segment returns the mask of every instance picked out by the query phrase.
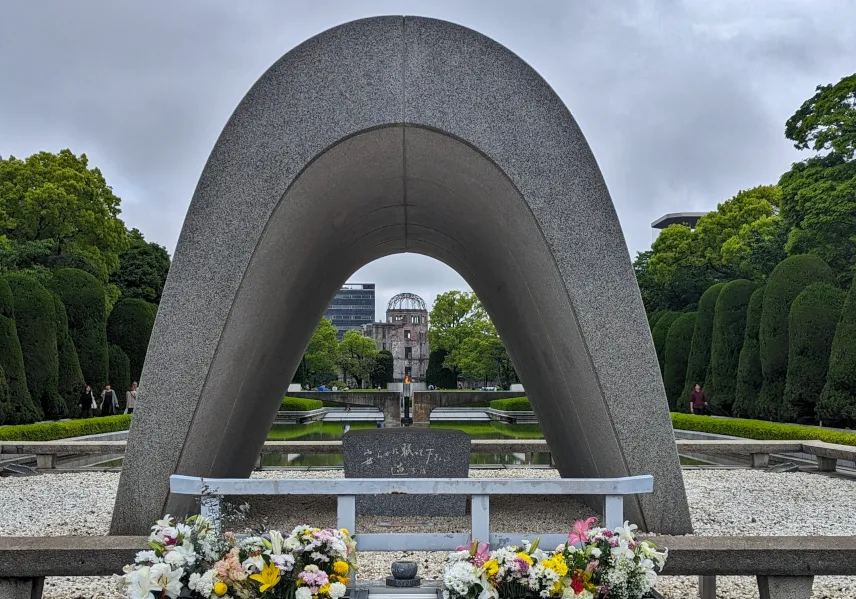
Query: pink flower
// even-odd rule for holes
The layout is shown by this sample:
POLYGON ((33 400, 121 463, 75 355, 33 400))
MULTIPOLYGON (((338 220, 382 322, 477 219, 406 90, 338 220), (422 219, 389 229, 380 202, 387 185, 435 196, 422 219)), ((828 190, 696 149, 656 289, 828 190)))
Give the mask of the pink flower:
POLYGON ((597 520, 595 517, 591 517, 585 520, 579 520, 575 522, 572 532, 568 536, 568 541, 570 545, 585 544, 587 539, 587 534, 592 526, 597 520))
POLYGON ((473 563, 478 567, 483 566, 485 562, 489 560, 490 556, 488 550, 488 546, 485 542, 477 546, 477 548, 475 553, 473 557, 473 563))

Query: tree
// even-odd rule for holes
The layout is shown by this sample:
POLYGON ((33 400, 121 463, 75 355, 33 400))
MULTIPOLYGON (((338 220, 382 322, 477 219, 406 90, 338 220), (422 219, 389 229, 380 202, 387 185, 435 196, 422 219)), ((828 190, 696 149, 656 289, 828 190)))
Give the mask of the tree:
POLYGON ((739 362, 739 355, 745 335, 747 312, 750 299, 757 286, 752 282, 742 278, 723 285, 716 302, 711 341, 710 384, 708 389, 709 403, 722 413, 729 414, 735 399, 736 387, 736 379, 739 362))
POLYGON ((786 123, 785 136, 794 142, 796 149, 812 149, 818 152, 829 151, 840 155, 847 159, 852 159, 856 153, 856 73, 845 77, 835 85, 822 85, 817 87, 815 95, 805 101, 793 116, 786 123))
POLYGON ((838 322, 831 348, 828 371, 824 387, 816 407, 816 414, 823 423, 852 427, 856 422, 856 280, 851 285, 838 322))
POLYGON ((59 367, 57 347, 56 314, 53 295, 34 278, 22 273, 13 273, 8 276, 9 285, 13 295, 17 329, 23 354, 28 389, 33 400, 39 402, 45 417, 49 419, 58 419, 68 416, 68 409, 65 402, 58 392, 58 373, 59 367))
POLYGON ((57 337, 58 371, 58 391, 68 408, 70 415, 75 416, 79 415, 79 397, 85 383, 78 356, 68 328, 68 321, 65 307, 57 296, 53 294, 57 337))
POLYGON ((731 409, 734 416, 745 418, 755 418, 757 414, 757 400, 763 381, 760 358, 759 331, 763 305, 764 287, 755 290, 750 298, 747 311, 745 331, 742 347, 739 356, 735 390, 735 399, 731 409))
POLYGON ((453 362, 468 379, 481 381, 486 387, 489 381, 497 380, 501 386, 508 387, 513 383, 518 382, 517 376, 509 356, 494 326, 485 315, 484 322, 478 323, 470 337, 466 338, 454 352, 453 362))
POLYGON ((762 368, 763 382, 758 398, 756 416, 770 420, 779 419, 782 406, 787 371, 789 342, 788 319, 792 302, 808 285, 818 282, 833 283, 833 273, 827 264, 817 256, 801 255, 787 258, 774 269, 767 282, 759 331, 760 359, 762 368))
POLYGON ((447 353, 445 349, 435 349, 430 352, 429 356, 429 360, 426 372, 426 384, 431 385, 439 389, 455 389, 457 386, 457 379, 455 373, 451 370, 443 366, 447 353))
POLYGON ((35 242, 49 248, 47 267, 79 267, 83 264, 104 276, 98 278, 106 282, 107 273, 119 267, 118 256, 127 243, 124 223, 119 219, 120 199, 114 195, 99 169, 90 167, 85 153, 77 156, 67 149, 56 154, 40 152, 22 160, 11 157, 0 161, 0 236, 4 235, 14 245, 25 245, 35 242))
POLYGON ((671 326, 680 315, 678 312, 666 311, 658 320, 652 331, 652 338, 659 364, 661 373, 664 373, 664 364, 667 335, 671 326))
POLYGON ((107 322, 107 341, 120 347, 129 360, 129 375, 132 382, 140 380, 150 338, 154 324, 157 306, 138 298, 121 299, 114 307, 107 322))
POLYGON ((69 331, 75 346, 86 382, 96 389, 101 389, 108 381, 108 348, 106 330, 106 305, 103 285, 91 275, 77 269, 59 269, 52 274, 51 288, 60 298, 65 306, 68 318, 69 331))
POLYGON ((119 254, 119 268, 112 274, 110 280, 120 289, 122 298, 138 298, 154 304, 159 304, 171 262, 169 255, 164 247, 153 242, 147 242, 142 233, 134 227, 128 234, 129 246, 119 254))
POLYGON ((373 387, 379 386, 386 389, 387 384, 394 381, 394 366, 392 353, 387 350, 382 350, 378 352, 375 363, 375 367, 371 377, 373 387))
POLYGON ((803 423, 812 423, 816 421, 815 408, 826 381, 831 348, 837 325, 846 295, 842 290, 825 283, 815 283, 806 287, 792 303, 789 316, 789 347, 787 375, 781 419, 803 423))
POLYGON ((447 351, 444 366, 453 371, 456 375, 460 373, 460 369, 454 362, 454 353, 461 345, 465 339, 473 336, 485 316, 482 306, 473 292, 465 292, 454 290, 437 295, 430 314, 428 336, 430 347, 447 351))
POLYGON ((687 372, 683 391, 676 407, 678 412, 688 412, 691 394, 696 384, 706 388, 708 384, 712 339, 713 324, 717 299, 724 285, 723 283, 718 283, 706 290, 699 301, 697 316, 694 329, 690 352, 687 363, 687 372))
POLYGON ((374 340, 363 335, 358 331, 349 329, 345 334, 338 348, 338 364, 344 371, 345 379, 352 376, 361 389, 364 381, 370 378, 374 369, 375 361, 378 351, 374 340))
POLYGON ((14 301, 10 287, 5 278, 0 278, 0 368, 4 374, 3 380, 8 388, 8 400, 0 401, 0 424, 25 424, 35 422, 42 419, 44 415, 40 405, 34 402, 27 386, 23 355, 14 318, 14 301))
POLYGON ((322 319, 312 336, 293 380, 298 383, 315 387, 321 384, 325 384, 337 376, 338 347, 337 330, 329 319, 322 319))
POLYGON ((118 345, 112 344, 108 345, 109 365, 108 383, 116 393, 120 410, 124 410, 126 406, 126 393, 131 384, 130 365, 129 358, 118 345))
POLYGON ((670 410, 675 411, 679 399, 685 383, 687 362, 690 350, 697 314, 693 312, 680 314, 668 329, 665 345, 663 379, 670 410))

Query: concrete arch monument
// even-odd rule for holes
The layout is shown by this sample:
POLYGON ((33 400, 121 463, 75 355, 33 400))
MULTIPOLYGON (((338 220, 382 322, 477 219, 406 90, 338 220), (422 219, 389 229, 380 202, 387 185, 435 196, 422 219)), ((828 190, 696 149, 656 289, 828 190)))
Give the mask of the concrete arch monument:
POLYGON ((328 30, 288 52, 263 75, 237 107, 211 153, 187 213, 149 347, 113 519, 113 534, 144 533, 155 517, 185 507, 168 492, 168 475, 248 476, 303 349, 337 288, 360 266, 385 255, 406 251, 430 255, 457 270, 479 295, 496 324, 530 397, 563 476, 617 476, 648 473, 655 475, 655 493, 627 502, 627 516, 642 527, 666 533, 688 532, 691 524, 662 382, 628 252, 608 191, 584 136, 561 100, 535 71, 505 47, 469 29, 438 20, 395 16, 354 21, 328 30))

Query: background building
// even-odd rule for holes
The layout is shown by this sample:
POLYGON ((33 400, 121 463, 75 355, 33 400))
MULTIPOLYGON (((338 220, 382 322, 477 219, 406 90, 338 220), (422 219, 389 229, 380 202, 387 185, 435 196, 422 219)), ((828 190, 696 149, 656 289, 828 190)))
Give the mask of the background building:
POLYGON ((405 376, 410 376, 412 382, 424 382, 428 364, 429 352, 427 332, 428 328, 428 312, 424 300, 416 294, 402 293, 393 297, 388 303, 385 322, 376 322, 363 326, 364 334, 374 340, 378 349, 390 351, 393 357, 393 381, 402 382, 405 376))
POLYGON ((709 212, 680 212, 678 213, 669 213, 652 222, 651 227, 654 229, 662 230, 671 225, 676 224, 683 224, 691 229, 695 229, 697 223, 700 218, 709 212))
POLYGON ((330 319, 337 330, 337 336, 340 341, 348 330, 361 330, 364 324, 373 323, 375 316, 375 284, 346 284, 339 290, 325 313, 325 318, 330 319))

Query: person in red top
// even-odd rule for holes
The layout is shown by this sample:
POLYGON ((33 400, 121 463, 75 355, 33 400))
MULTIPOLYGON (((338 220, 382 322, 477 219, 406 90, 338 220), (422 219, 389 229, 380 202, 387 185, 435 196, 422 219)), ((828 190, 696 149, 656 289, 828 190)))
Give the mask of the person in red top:
POLYGON ((692 414, 709 415, 707 396, 701 389, 700 385, 696 384, 694 390, 691 395, 690 407, 690 411, 692 414))

